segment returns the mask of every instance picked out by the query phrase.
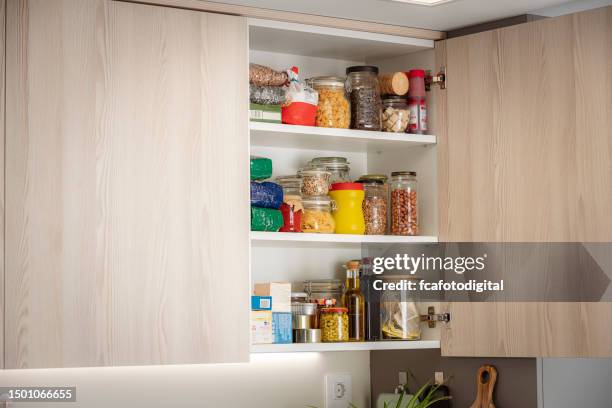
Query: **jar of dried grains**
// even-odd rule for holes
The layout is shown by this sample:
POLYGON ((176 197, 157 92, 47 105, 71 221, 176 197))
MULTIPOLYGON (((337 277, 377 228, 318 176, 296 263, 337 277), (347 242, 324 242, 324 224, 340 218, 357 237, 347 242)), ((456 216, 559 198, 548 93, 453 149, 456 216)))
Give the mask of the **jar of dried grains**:
POLYGON ((357 181, 363 184, 365 192, 365 197, 363 203, 363 211, 365 223, 365 235, 385 235, 387 226, 387 190, 383 180, 379 178, 362 178, 357 181))
POLYGON ((391 193, 391 233, 394 235, 418 235, 418 205, 416 172, 407 171, 392 172, 392 177, 390 185, 391 193))
POLYGON ((381 107, 380 88, 378 80, 378 68, 374 66, 351 66, 346 69, 347 77, 346 87, 350 97, 351 115, 351 129, 381 131, 381 107))

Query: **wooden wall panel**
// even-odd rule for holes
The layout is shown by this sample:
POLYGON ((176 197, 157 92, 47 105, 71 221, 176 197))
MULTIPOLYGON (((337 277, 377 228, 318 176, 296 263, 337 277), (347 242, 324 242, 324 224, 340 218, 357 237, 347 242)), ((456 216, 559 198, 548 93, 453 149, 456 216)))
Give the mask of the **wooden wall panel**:
POLYGON ((126 365, 249 361, 249 297, 248 118, 248 89, 242 80, 248 73, 247 27, 245 18, 102 0, 9 0, 7 150, 6 367, 11 368, 126 365))
POLYGON ((5 212, 5 199, 4 195, 5 179, 4 175, 5 161, 4 151, 5 141, 5 102, 6 98, 5 89, 5 36, 6 14, 6 0, 0 0, 0 368, 4 368, 4 262, 4 253, 5 247, 4 234, 5 212))

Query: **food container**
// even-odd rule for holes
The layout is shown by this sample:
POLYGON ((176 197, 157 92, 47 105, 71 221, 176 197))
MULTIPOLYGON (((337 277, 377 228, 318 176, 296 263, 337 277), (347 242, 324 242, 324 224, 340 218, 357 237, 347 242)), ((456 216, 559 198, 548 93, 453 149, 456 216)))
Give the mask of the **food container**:
POLYGON ((294 335, 294 343, 317 343, 321 342, 321 330, 319 329, 309 328, 311 329, 297 329, 293 331, 294 335))
POLYGON ((323 196, 329 193, 329 182, 331 173, 322 167, 316 168, 313 167, 300 170, 299 175, 302 180, 301 191, 303 197, 310 196, 323 196))
POLYGON ((309 79, 308 82, 318 93, 318 103, 316 117, 316 126, 320 127, 337 128, 349 128, 350 124, 350 105, 345 90, 345 83, 346 79, 341 77, 333 77, 328 76, 324 77, 317 77, 309 79))
POLYGON ((335 229, 335 223, 332 214, 332 202, 328 196, 314 196, 302 199, 303 209, 301 228, 304 233, 334 233, 335 229))
POLYGON ((394 235, 418 235, 419 231, 418 224, 418 205, 416 172, 407 171, 392 172, 392 179, 390 184, 391 194, 391 233, 394 235))
POLYGON ((405 96, 388 95, 383 98, 382 123, 383 131, 390 132, 402 133, 406 132, 409 122, 410 116, 410 112, 406 98, 405 96))
POLYGON ((337 279, 320 279, 316 280, 307 280, 303 282, 304 291, 308 294, 308 301, 320 304, 330 301, 332 306, 341 303, 343 291, 343 284, 341 280, 337 279))
POLYGON ((301 193, 301 187, 302 179, 294 175, 292 176, 279 176, 274 180, 282 187, 283 193, 283 202, 280 207, 283 218, 284 225, 279 230, 279 232, 301 232, 301 220, 303 212, 303 209, 301 193))
POLYGON ((307 303, 308 295, 306 292, 291 292, 291 299, 292 305, 295 303, 307 303))
POLYGON ((377 178, 362 178, 357 181, 363 184, 364 188, 365 196, 363 203, 363 210, 365 226, 365 235, 385 235, 387 228, 387 189, 383 179, 377 178))
POLYGON ((348 160, 344 157, 318 157, 313 159, 309 162, 309 166, 313 168, 323 168, 330 173, 329 184, 340 182, 350 182, 350 169, 348 160))
POLYGON ((409 81, 406 73, 402 72, 394 72, 392 73, 382 74, 378 77, 380 85, 382 95, 404 95, 408 92, 409 86, 409 81))
POLYGON ((293 314, 293 329, 307 329, 312 328, 312 315, 298 314, 293 314))
POLYGON ((291 305, 292 313, 295 315, 313 315, 317 313, 317 302, 307 303, 293 302, 291 305))
MULTIPOLYGON (((418 310, 417 303, 418 292, 406 290, 387 290, 381 292, 380 312, 381 338, 387 340, 421 340, 421 335, 420 314, 418 310)), ((398 283, 404 280, 418 282, 421 278, 407 275, 382 275, 377 278, 390 283, 398 283)))
POLYGON ((353 66, 346 69, 347 77, 346 87, 349 95, 351 108, 351 129, 381 131, 381 107, 380 88, 377 76, 379 71, 377 67, 373 66, 353 66))
POLYGON ((407 131, 413 134, 426 134, 428 127, 426 94, 424 78, 425 76, 425 71, 420 69, 415 69, 408 72, 409 83, 408 102, 410 113, 409 125, 407 131))
POLYGON ((349 332, 348 309, 343 307, 335 307, 333 308, 323 308, 320 312, 320 320, 321 338, 322 342, 346 342, 349 338, 349 332))
POLYGON ((342 234, 352 234, 363 235, 365 231, 365 226, 363 210, 364 191, 362 183, 335 183, 331 185, 329 194, 335 204, 332 214, 335 222, 335 233, 342 234))

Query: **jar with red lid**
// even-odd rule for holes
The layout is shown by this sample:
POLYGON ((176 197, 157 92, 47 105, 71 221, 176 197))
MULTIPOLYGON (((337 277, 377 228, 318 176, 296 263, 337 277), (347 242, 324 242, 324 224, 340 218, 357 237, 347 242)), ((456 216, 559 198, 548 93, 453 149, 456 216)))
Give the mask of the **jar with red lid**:
POLYGON ((328 308, 324 308, 320 310, 320 320, 321 338, 322 342, 347 342, 349 339, 349 328, 348 309, 343 307, 330 307, 328 308))
POLYGON ((410 112, 409 121, 407 132, 414 134, 426 134, 428 129, 427 120, 427 109, 425 85, 425 71, 421 69, 415 69, 408 72, 409 83, 408 100, 408 108, 410 112))
POLYGON ((363 184, 359 183, 333 183, 330 188, 329 195, 334 202, 334 208, 332 212, 335 224, 335 233, 340 234, 352 234, 363 235, 365 232, 365 223, 363 209, 362 207, 365 195, 363 184))

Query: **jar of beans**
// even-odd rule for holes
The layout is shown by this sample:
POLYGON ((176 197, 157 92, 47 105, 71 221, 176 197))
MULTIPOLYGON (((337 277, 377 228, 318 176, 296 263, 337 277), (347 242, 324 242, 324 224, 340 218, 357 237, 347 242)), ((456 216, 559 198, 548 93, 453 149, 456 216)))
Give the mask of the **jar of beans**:
POLYGON ((418 207, 417 184, 416 172, 410 171, 398 171, 392 173, 392 177, 390 185, 391 193, 391 233, 394 235, 418 235, 418 207))
POLYGON ((388 95, 383 98, 382 105, 383 103, 382 122, 383 130, 387 132, 406 132, 409 123, 410 113, 407 101, 405 96, 388 95))
POLYGON ((350 124, 350 105, 345 90, 345 78, 339 77, 316 77, 308 80, 308 82, 318 93, 318 102, 316 118, 316 126, 320 127, 337 128, 349 128, 350 124))
POLYGON ((357 181, 363 184, 365 192, 365 197, 362 205, 365 223, 365 235, 385 235, 387 227, 387 190, 383 180, 379 178, 366 178, 362 177, 357 181))
POLYGON ((346 87, 350 98, 351 114, 351 129, 381 131, 381 117, 382 105, 380 95, 380 88, 378 80, 378 68, 374 66, 351 66, 346 69, 347 77, 346 87))
POLYGON ((320 196, 328 194, 329 188, 329 183, 331 174, 323 167, 311 167, 300 170, 298 174, 302 178, 301 190, 302 196, 320 196))

